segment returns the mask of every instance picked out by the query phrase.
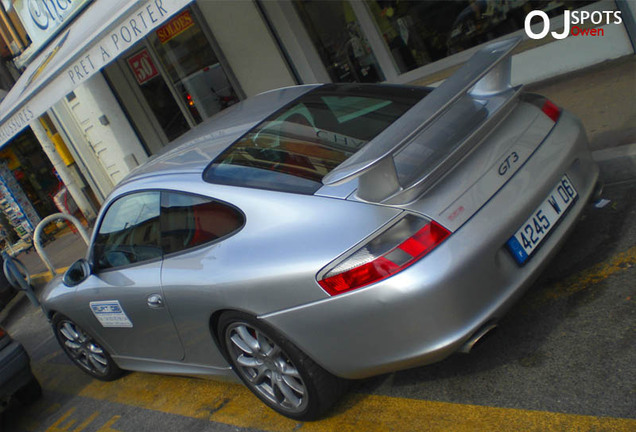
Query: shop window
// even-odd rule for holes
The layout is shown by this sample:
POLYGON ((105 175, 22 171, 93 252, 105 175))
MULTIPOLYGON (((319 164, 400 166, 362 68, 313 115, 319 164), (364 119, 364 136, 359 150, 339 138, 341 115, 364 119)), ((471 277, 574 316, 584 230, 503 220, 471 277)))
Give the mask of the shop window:
POLYGON ((550 17, 562 14, 565 9, 579 8, 594 1, 512 1, 488 0, 453 1, 366 0, 367 5, 400 73, 404 73, 458 52, 524 28, 524 18, 531 10, 544 10, 550 17))
POLYGON ((162 245, 165 253, 171 253, 181 251, 223 238, 235 232, 244 225, 244 217, 238 210, 226 204, 205 197, 173 192, 164 192, 162 197, 161 214, 162 236, 162 245))
POLYGON ((384 77, 368 42, 362 33, 358 22, 349 2, 345 1, 328 1, 296 0, 294 4, 298 13, 306 28, 333 82, 374 82, 383 81, 384 77))
POLYGON ((190 129, 188 122, 183 114, 180 110, 178 103, 170 91, 169 87, 161 77, 159 70, 155 64, 151 55, 148 50, 145 48, 127 58, 127 62, 135 78, 144 97, 170 142, 190 129))
POLYGON ((198 124, 225 108, 239 102, 239 98, 226 73, 215 53, 212 42, 207 37, 197 18, 196 9, 186 8, 174 16, 150 34, 135 46, 120 64, 129 83, 138 86, 142 95, 140 109, 130 100, 138 94, 129 95, 116 73, 108 77, 117 89, 118 95, 122 99, 148 147, 152 148, 156 144, 148 144, 156 138, 156 131, 149 132, 147 118, 154 127, 163 131, 158 135, 165 135, 165 140, 161 137, 162 144, 172 141, 198 124))
POLYGON ((197 124, 223 109, 239 101, 239 99, 213 50, 191 11, 187 8, 155 31, 151 38, 152 44, 173 85, 197 124))
POLYGON ((4 4, 0 4, 0 36, 4 45, 1 52, 2 57, 7 58, 16 56, 22 53, 26 47, 30 46, 30 40, 14 8, 10 6, 6 8, 4 4), (6 12, 8 8, 10 11, 6 12))

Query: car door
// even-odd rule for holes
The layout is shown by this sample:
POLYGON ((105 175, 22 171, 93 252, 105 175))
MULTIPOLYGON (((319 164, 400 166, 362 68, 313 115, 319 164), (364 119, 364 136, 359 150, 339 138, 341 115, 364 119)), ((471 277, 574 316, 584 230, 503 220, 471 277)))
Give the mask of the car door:
POLYGON ((223 292, 216 289, 216 283, 223 281, 223 274, 231 265, 231 258, 222 253, 229 239, 245 225, 245 216, 239 209, 227 203, 207 197, 179 192, 171 192, 163 191, 161 214, 162 219, 164 262, 162 268, 162 284, 166 297, 166 303, 170 305, 178 330, 182 336, 188 362, 216 367, 224 367, 227 362, 216 346, 210 333, 210 314, 217 309, 219 298, 223 296, 223 292))
POLYGON ((100 223, 91 253, 93 274, 77 288, 78 306, 87 311, 83 315, 88 317, 88 324, 116 356, 173 361, 183 360, 184 352, 177 331, 163 297, 161 286, 161 270, 163 254, 160 244, 160 191, 145 191, 125 195, 111 203, 100 223))

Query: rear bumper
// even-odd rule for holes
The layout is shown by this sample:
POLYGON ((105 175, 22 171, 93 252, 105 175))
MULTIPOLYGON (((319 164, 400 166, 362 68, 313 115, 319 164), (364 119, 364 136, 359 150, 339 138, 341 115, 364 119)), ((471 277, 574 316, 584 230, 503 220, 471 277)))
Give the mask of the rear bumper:
POLYGON ((438 361, 457 351, 472 334, 489 321, 498 319, 535 279, 564 241, 593 193, 598 177, 598 168, 591 158, 584 131, 576 118, 564 112, 558 124, 529 160, 488 203, 432 253, 399 274, 373 285, 339 296, 259 317, 279 330, 303 351, 330 372, 345 378, 361 378, 438 361), (505 246, 506 242, 544 199, 560 179, 566 173, 578 191, 578 200, 523 267, 518 266, 505 246))

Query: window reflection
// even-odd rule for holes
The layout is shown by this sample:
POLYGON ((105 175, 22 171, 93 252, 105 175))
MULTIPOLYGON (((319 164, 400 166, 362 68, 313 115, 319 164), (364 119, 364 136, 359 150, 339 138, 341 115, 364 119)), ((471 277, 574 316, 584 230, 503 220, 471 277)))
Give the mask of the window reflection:
POLYGON ((332 82, 376 82, 385 80, 376 59, 368 43, 361 30, 349 1, 330 1, 296 0, 294 4, 330 76, 332 82))
POLYGON ((362 84, 326 84, 302 96, 289 105, 273 114, 251 130, 215 159, 204 175, 205 181, 304 193, 313 193, 322 186, 322 178, 390 125, 430 92, 422 87, 370 86, 362 84), (236 178, 228 178, 231 173, 226 169, 227 165, 253 168, 252 171, 270 171, 270 176, 259 176, 259 182, 253 186, 243 170, 232 170, 236 178), (302 180, 291 183, 289 177, 302 180))
POLYGON ((404 73, 458 52, 524 28, 524 18, 531 10, 542 10, 550 16, 561 15, 565 9, 577 9, 594 1, 494 0, 449 1, 366 0, 367 5, 400 73, 404 73))
POLYGON ((162 240, 164 252, 169 253, 177 252, 204 244, 228 236, 241 228, 244 222, 244 217, 239 211, 230 206, 209 198, 173 192, 165 192, 162 201, 162 227, 163 231, 162 240))
POLYGON ((160 233, 159 212, 159 192, 145 192, 132 194, 119 199, 110 206, 102 221, 93 247, 94 261, 97 269, 107 269, 113 267, 118 267, 162 257, 162 253, 159 244, 160 233))
POLYGON ((198 123, 210 117, 221 110, 239 101, 238 97, 200 27, 195 20, 195 16, 189 9, 185 9, 157 30, 151 37, 153 45, 161 62, 194 119, 198 123))

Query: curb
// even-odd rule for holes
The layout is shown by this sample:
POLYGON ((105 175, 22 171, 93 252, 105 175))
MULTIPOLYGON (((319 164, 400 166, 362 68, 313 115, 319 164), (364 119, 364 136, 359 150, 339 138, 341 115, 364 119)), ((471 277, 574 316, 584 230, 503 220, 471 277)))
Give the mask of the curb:
MULTIPOLYGON (((31 276, 32 285, 35 287, 42 286, 47 283, 51 281, 53 277, 49 271, 45 271, 47 272, 38 273, 31 276)), ((56 268, 56 275, 63 274, 69 267, 56 268)))
POLYGON ((636 143, 611 148, 605 149, 592 152, 592 157, 599 166, 600 170, 600 179, 605 183, 613 183, 636 179, 636 143))

